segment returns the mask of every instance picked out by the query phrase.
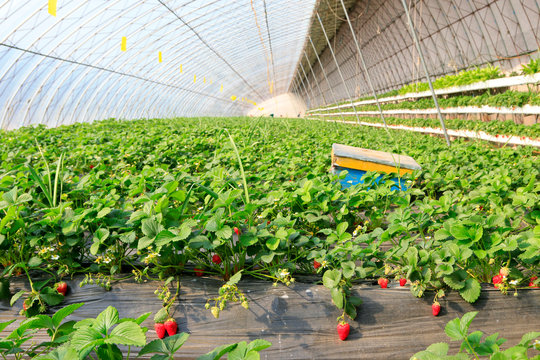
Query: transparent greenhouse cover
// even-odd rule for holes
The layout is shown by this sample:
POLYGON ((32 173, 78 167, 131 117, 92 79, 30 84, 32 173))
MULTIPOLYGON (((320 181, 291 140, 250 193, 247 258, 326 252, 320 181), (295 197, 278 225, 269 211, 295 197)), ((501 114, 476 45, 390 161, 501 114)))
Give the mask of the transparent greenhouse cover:
POLYGON ((8 129, 37 124, 53 126, 110 118, 126 119, 200 115, 242 115, 266 99, 287 92, 302 50, 316 0, 238 0, 232 1, 202 0, 0 0, 0 128, 8 129))

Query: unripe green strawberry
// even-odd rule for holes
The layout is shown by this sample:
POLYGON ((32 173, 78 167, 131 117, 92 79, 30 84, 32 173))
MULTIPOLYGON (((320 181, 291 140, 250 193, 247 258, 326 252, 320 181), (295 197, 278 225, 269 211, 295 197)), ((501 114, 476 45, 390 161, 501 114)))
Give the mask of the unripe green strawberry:
POLYGON ((216 319, 220 317, 219 316, 220 311, 218 307, 215 306, 211 308, 211 312, 212 314, 216 319))
POLYGON ((246 309, 249 309, 249 302, 248 304, 247 300, 243 300, 245 301, 242 301, 241 305, 246 309))

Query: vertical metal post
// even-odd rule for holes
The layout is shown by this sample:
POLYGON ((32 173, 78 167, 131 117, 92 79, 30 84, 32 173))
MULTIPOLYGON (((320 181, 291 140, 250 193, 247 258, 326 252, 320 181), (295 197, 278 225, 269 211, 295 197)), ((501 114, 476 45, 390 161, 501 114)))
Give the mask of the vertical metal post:
POLYGON ((425 73, 429 86, 437 111, 438 115, 444 134, 445 139, 448 146, 451 146, 450 142, 440 108, 433 86, 431 79, 423 53, 410 15, 406 1, 407 0, 402 0, 402 2, 409 25, 411 33, 421 60, 425 73))
POLYGON ((345 5, 343 0, 340 0, 348 23, 350 28, 357 51, 359 56, 367 79, 373 95, 376 101, 380 116, 388 132, 388 128, 381 106, 379 100, 374 87, 361 50, 358 41, 353 27, 351 22, 345 5))
POLYGON ((308 88, 305 82, 304 82, 303 78, 300 77, 300 80, 305 92, 306 92, 306 95, 310 98, 310 102, 309 107, 310 108, 313 106, 314 102, 314 95, 312 91, 311 96, 309 95, 308 88))
MULTIPOLYGON (((309 40, 312 46, 312 47, 317 59, 323 73, 325 79, 330 90, 332 96, 335 103, 337 103, 337 98, 329 81, 327 76, 326 71, 325 71, 319 56, 317 52, 317 50, 310 36, 309 35, 309 40)), ((343 122, 345 120, 341 112, 340 111, 340 116, 343 122)))
MULTIPOLYGON (((303 67, 301 60, 300 63, 299 63, 307 83, 311 92, 312 96, 313 99, 316 100, 316 97, 313 91, 313 89, 311 83, 308 78, 304 68, 303 67)), ((319 106, 315 104, 316 103, 314 102, 313 101, 312 106, 319 106)))
MULTIPOLYGON (((304 51, 304 55, 306 59, 309 66, 310 70, 313 75, 314 80, 320 94, 323 102, 326 106, 327 105, 327 101, 326 100, 323 92, 322 92, 318 82, 317 77, 316 77, 313 69, 310 63, 310 61, 305 52, 304 51)), ((318 106, 320 106, 319 104, 318 106)))
POLYGON ((298 80, 296 80, 297 84, 298 84, 300 89, 303 89, 304 94, 305 93, 307 100, 308 103, 306 104, 308 108, 311 106, 311 99, 308 92, 303 83, 298 80))
POLYGON ((330 42, 318 12, 316 14, 326 40, 332 56, 336 65, 338 72, 339 75, 342 81, 346 91, 348 97, 355 113, 356 118, 358 123, 360 122, 356 108, 353 101, 352 96, 348 87, 346 83, 338 62, 333 50, 330 42))

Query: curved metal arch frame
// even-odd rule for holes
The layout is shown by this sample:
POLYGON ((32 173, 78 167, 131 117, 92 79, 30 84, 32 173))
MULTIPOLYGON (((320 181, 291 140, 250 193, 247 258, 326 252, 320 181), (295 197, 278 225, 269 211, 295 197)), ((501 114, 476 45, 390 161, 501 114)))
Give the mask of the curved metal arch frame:
MULTIPOLYGON (((119 113, 117 112, 122 109, 120 116, 125 110, 125 106, 111 103, 118 99, 118 92, 117 87, 113 87, 102 96, 98 96, 99 91, 91 97, 91 101, 88 101, 87 95, 89 91, 96 89, 95 82, 104 79, 100 71, 87 69, 80 71, 78 67, 85 64, 74 64, 66 68, 66 73, 58 76, 58 70, 66 65, 60 62, 51 67, 47 73, 32 77, 35 71, 46 62, 46 57, 35 62, 26 75, 21 77, 21 84, 28 82, 33 78, 38 82, 29 91, 28 96, 22 95, 25 99, 30 96, 29 104, 24 108, 24 112, 23 124, 29 124, 33 119, 30 115, 30 111, 36 109, 39 113, 44 115, 43 118, 47 117, 50 125, 54 124, 59 125, 65 123, 73 123, 77 121, 86 121, 91 120, 94 114, 98 114, 102 111, 119 113), (99 106, 91 113, 81 115, 85 116, 89 116, 90 118, 83 119, 78 111, 80 108, 86 111, 94 104, 97 99, 99 106), (73 109, 71 118, 67 121, 62 119, 62 114, 71 109, 73 109), (89 74, 93 75, 92 79, 85 87, 80 87, 82 81, 88 81, 89 74), (42 99, 47 101, 47 106, 38 106, 36 102, 42 99), (58 105, 53 114, 47 116, 54 103, 58 105), (77 94, 72 102, 74 88, 77 89, 77 94), (70 81, 70 87, 65 89, 65 82, 70 81), (62 91, 61 99, 56 98, 60 93, 62 91), (102 106, 104 99, 109 100, 102 106), (42 90, 47 87, 46 91, 42 90)), ((204 105, 196 101, 201 95, 200 90, 187 96, 178 97, 185 101, 178 102, 174 101, 153 101, 149 106, 150 110, 155 109, 162 111, 163 106, 166 106, 169 112, 173 109, 183 108, 198 109, 203 107, 204 105)), ((126 97, 138 99, 140 94, 151 89, 159 89, 159 85, 154 84, 151 86, 146 84, 142 91, 139 86, 134 87, 131 92, 122 95, 121 99, 125 99, 126 97)), ((228 10, 217 14, 214 8, 212 12, 207 12, 199 15, 201 19, 213 14, 217 17, 228 14, 234 15, 231 11, 231 7, 227 4, 219 8, 228 10)), ((162 81, 165 75, 169 79, 173 79, 175 75, 175 71, 165 68, 160 71, 151 73, 152 78, 156 73, 162 81)), ((250 105, 240 102, 231 102, 224 100, 229 105, 222 107, 226 110, 235 109, 240 109, 250 105)), ((52 45, 54 50, 61 46, 77 33, 77 29, 63 37, 64 41, 56 41, 56 45, 52 45)), ((35 39, 34 43, 38 43, 49 33, 55 29, 55 24, 52 24, 35 39)), ((22 86, 16 86, 11 94, 7 96, 10 98, 9 104, 13 104, 17 96, 21 96, 19 90, 22 86)), ((33 16, 44 9, 44 6, 27 17, 27 21, 20 22, 17 28, 21 27, 33 18, 33 16)), ((94 14, 94 19, 102 15, 110 8, 112 8, 116 2, 104 8, 98 13, 94 14)), ((85 41, 80 41, 79 44, 70 54, 74 54, 82 48, 84 48, 85 41)), ((172 92, 168 93, 168 99, 182 92, 182 89, 178 88, 172 92)), ((100 89, 107 84, 110 79, 114 79, 115 75, 111 72, 104 83, 100 89)), ((121 30, 116 29, 116 31, 108 34, 107 40, 109 39, 121 30)), ((215 69, 219 66, 215 62, 210 64, 209 69, 215 69)), ((274 37, 279 37, 282 31, 272 31, 274 37)), ((82 5, 70 9, 70 13, 75 13, 82 5)), ((121 27, 125 28, 136 22, 132 20, 121 27)), ((177 50, 176 53, 178 58, 182 58, 183 54, 177 50)), ((112 57, 110 63, 117 62, 118 57, 112 57)), ((219 110, 219 105, 213 103, 213 109, 219 110)), ((107 59, 111 53, 107 52, 103 56, 107 59)), ((85 32, 84 37, 89 38, 89 32, 85 32)), ((267 22, 267 34, 271 33, 267 22)), ((16 58, 21 60, 24 52, 16 58)), ((131 59, 126 59, 125 64, 130 63, 131 59)), ((85 23, 92 23, 92 19, 85 21, 85 23)), ((164 17, 156 17, 156 22, 164 17)), ((173 53, 175 46, 173 45, 170 48, 173 53)), ((194 57, 196 56, 194 52, 188 54, 194 57)), ((192 40, 190 44, 194 43, 193 37, 187 39, 192 40)), ((136 109, 131 113, 140 113, 136 109)), ((16 125, 9 121, 9 126, 16 125)), ((11 69, 7 69, 4 73, 8 73, 11 69)), ((130 89, 130 85, 125 85, 126 88, 130 89)), ((270 7, 267 14, 272 12, 270 7)), ((5 116, 1 119, 4 123, 5 116)), ((200 8, 193 10, 198 12, 200 8)), ((107 26, 101 26, 103 30, 107 26)), ((240 33, 246 33, 248 29, 240 33)), ((256 40, 252 43, 256 46, 256 40)), ((291 73, 295 70, 291 67, 291 73)), ((254 70, 252 74, 258 74, 254 70)), ((237 55, 244 55, 237 52, 237 55)), ((11 65, 16 64, 15 60, 11 65)), ((151 38, 154 34, 147 37, 151 38)), ((11 105, 6 107, 10 109, 11 105)), ((273 81, 277 83, 277 79, 273 81)), ((134 82, 130 81, 127 84, 134 82)), ((72 60, 66 60, 72 62, 72 60)))

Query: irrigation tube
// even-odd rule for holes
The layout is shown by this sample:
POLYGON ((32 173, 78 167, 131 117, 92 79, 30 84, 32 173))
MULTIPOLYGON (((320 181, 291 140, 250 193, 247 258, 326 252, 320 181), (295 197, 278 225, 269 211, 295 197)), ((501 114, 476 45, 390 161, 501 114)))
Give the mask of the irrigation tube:
POLYGON ((431 79, 423 53, 420 43, 409 12, 406 0, 402 0, 402 2, 408 21, 411 33, 414 41, 422 63, 425 73, 435 105, 437 109, 438 116, 444 133, 444 136, 448 146, 452 146, 451 145, 446 128, 442 115, 433 86, 431 79))

